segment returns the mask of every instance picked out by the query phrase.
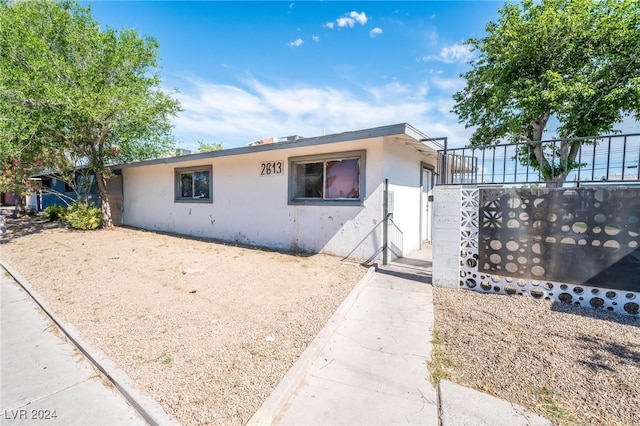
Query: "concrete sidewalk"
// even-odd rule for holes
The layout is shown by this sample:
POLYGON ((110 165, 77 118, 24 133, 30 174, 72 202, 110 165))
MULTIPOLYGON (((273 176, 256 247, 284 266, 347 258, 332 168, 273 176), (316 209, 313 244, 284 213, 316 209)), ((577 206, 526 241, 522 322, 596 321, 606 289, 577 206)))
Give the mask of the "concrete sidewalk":
POLYGON ((431 353, 431 335, 434 319, 430 267, 431 252, 427 248, 383 267, 372 268, 356 287, 327 324, 248 423, 250 425, 348 425, 362 424, 373 425, 404 424, 417 425, 547 425, 551 423, 521 407, 474 390, 443 381, 437 390, 431 383, 427 363, 431 353))
POLYGON ((59 425, 144 425, 149 423, 127 401, 114 386, 69 340, 17 282, 4 269, 0 267, 1 303, 1 400, 0 425, 31 425, 36 424, 59 425))

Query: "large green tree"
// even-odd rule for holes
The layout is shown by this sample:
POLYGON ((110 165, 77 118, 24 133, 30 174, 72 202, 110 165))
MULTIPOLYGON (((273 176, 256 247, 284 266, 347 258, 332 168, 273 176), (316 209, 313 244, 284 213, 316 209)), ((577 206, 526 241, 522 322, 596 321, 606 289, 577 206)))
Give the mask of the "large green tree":
POLYGON ((560 123, 556 131, 560 138, 588 137, 612 132, 615 124, 631 114, 640 119, 640 4, 638 0, 544 0, 537 2, 525 0, 520 5, 508 3, 499 10, 499 21, 487 24, 485 38, 469 39, 466 43, 477 56, 470 71, 465 73, 466 87, 454 95, 455 105, 453 110, 468 127, 476 127, 470 142, 475 146, 495 144, 505 140, 530 142, 519 151, 519 160, 536 167, 547 182, 563 183, 569 172, 577 167, 576 156, 582 143, 595 143, 591 140, 558 142, 554 148, 545 148, 539 143, 550 119, 555 118, 560 123))
MULTIPOLYGON (((13 158, 49 164, 76 166, 70 159, 81 159, 82 166, 96 175, 105 226, 111 226, 111 211, 107 195, 107 179, 110 173, 109 166, 115 163, 152 158, 172 148, 174 144, 170 120, 180 109, 179 103, 161 90, 161 83, 157 69, 158 42, 153 38, 140 36, 132 29, 102 29, 92 16, 90 10, 71 0, 51 1, 44 0, 24 1, 0 0, 0 150, 0 159, 4 164, 13 158)), ((22 164, 26 170, 32 165, 22 164)))

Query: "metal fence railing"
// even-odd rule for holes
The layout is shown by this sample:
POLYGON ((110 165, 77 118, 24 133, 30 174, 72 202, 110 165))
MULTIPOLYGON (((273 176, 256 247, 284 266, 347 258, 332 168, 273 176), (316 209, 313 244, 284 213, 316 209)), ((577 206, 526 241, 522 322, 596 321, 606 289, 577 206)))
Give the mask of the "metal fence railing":
POLYGON ((561 162, 563 155, 571 149, 577 150, 570 171, 564 180, 564 186, 578 186, 582 183, 590 183, 601 182, 640 185, 640 133, 566 139, 555 139, 532 143, 526 142, 439 150, 438 185, 471 185, 498 184, 516 186, 527 184, 545 183, 559 176, 566 164, 561 162), (545 167, 538 167, 534 149, 542 150, 548 163, 545 167))

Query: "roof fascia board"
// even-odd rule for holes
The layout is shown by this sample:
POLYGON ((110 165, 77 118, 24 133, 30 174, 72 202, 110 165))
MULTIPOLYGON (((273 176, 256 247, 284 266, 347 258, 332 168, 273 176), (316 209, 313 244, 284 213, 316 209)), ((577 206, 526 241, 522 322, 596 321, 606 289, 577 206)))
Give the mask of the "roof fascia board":
MULTIPOLYGON (((216 151, 173 157, 169 157, 117 165, 110 167, 113 169, 121 169, 151 165, 172 164, 190 161, 196 161, 205 159, 239 155, 272 151, 293 148, 297 148, 374 138, 394 135, 405 134, 419 141, 428 137, 407 123, 386 126, 314 137, 262 145, 233 148, 216 151)), ((434 148, 435 151, 442 148, 434 148)))

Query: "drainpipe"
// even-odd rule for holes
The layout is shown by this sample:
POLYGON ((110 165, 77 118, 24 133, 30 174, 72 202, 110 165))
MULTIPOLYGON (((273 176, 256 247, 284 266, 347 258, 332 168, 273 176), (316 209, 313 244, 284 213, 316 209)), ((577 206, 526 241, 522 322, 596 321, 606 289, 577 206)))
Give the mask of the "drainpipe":
POLYGON ((383 265, 387 265, 388 261, 387 255, 388 219, 388 179, 384 179, 383 200, 383 233, 382 237, 383 249, 383 265))

